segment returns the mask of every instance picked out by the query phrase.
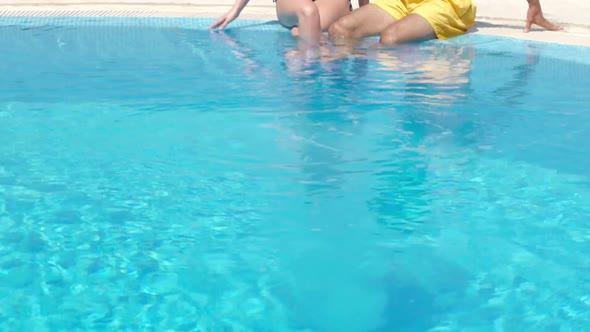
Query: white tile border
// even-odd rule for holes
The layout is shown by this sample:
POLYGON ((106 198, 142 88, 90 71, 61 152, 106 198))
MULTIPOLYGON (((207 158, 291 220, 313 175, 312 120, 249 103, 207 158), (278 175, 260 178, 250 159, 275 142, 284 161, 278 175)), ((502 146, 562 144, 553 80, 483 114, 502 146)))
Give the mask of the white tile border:
MULTIPOLYGON (((72 5, 32 5, 4 6, 0 5, 0 17, 21 17, 25 16, 44 17, 59 17, 70 16, 91 17, 89 16, 100 17, 190 17, 211 18, 216 17, 228 10, 228 6, 202 5, 154 5, 142 4, 138 5, 116 4, 105 4, 107 5, 90 4, 86 5, 78 4, 72 5)), ((242 14, 239 18, 252 19, 276 19, 274 11, 270 11, 268 7, 249 6, 242 14)))
MULTIPOLYGON (((229 10, 229 5, 201 4, 170 4, 148 3, 118 3, 36 4, 4 4, 0 1, 0 17, 127 17, 187 17, 214 18, 229 10)), ((525 23, 521 20, 499 19, 484 17, 479 17, 476 26, 471 33, 508 37, 519 39, 590 47, 590 27, 579 25, 566 25, 566 32, 550 32, 537 29, 528 33, 521 31, 525 23)), ((249 5, 241 14, 240 19, 267 20, 277 20, 274 7, 269 0, 269 5, 249 5)))

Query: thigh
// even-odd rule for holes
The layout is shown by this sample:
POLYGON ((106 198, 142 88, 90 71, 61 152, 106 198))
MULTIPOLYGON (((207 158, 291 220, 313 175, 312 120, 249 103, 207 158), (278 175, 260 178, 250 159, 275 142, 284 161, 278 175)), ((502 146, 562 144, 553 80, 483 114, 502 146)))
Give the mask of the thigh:
POLYGON ((412 13, 389 26, 381 35, 381 39, 387 44, 398 44, 435 39, 437 38, 436 34, 431 25, 426 19, 419 15, 412 13))
MULTIPOLYGON (((397 20, 391 13, 382 6, 373 3, 369 3, 353 11, 349 14, 339 20, 338 23, 345 29, 353 32, 355 38, 359 38, 378 35, 397 20)), ((393 0, 398 2, 401 0, 393 0)), ((384 3, 388 1, 380 1, 384 3)))
POLYGON ((276 0, 276 9, 277 17, 280 23, 285 26, 291 28, 298 25, 297 13, 305 6, 314 5, 313 0, 276 0))
POLYGON ((323 32, 333 23, 340 18, 350 13, 350 3, 346 0, 316 0, 315 3, 319 11, 321 27, 323 32))
POLYGON ((322 30, 326 30, 334 21, 341 17, 350 13, 350 3, 346 0, 277 0, 276 5, 277 16, 281 24, 290 27, 298 26, 298 21, 297 14, 304 6, 315 5, 318 9, 320 20, 322 30))

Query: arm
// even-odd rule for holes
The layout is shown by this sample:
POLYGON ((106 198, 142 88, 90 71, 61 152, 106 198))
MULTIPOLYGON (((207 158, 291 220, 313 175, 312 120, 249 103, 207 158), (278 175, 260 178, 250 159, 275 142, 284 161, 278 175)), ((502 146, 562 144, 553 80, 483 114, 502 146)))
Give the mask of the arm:
POLYGON ((527 20, 524 31, 529 32, 532 25, 535 24, 545 29, 552 31, 562 30, 562 27, 556 25, 547 20, 544 16, 541 7, 540 0, 527 0, 529 7, 527 13, 527 20))
POLYGON ((369 4, 369 0, 358 0, 358 2, 359 8, 367 4, 369 4))
POLYGON ((241 11, 245 8, 249 1, 250 0, 236 0, 232 8, 225 14, 218 18, 215 22, 210 25, 210 28, 216 28, 223 29, 240 15, 241 11))
MULTIPOLYGON (((239 13, 245 8, 249 1, 250 0, 236 0, 232 9, 237 10, 238 14, 239 13)), ((537 0, 536 0, 537 2, 539 1, 537 0)))

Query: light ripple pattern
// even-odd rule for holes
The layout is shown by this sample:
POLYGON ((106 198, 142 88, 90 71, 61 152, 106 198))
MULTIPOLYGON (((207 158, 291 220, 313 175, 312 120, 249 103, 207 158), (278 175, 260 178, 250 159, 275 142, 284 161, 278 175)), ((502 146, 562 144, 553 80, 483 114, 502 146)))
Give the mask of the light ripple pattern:
POLYGON ((590 324, 590 257, 590 179, 590 129, 590 73, 590 49, 470 35, 454 39, 376 50, 373 38, 356 45, 342 45, 325 39, 318 49, 304 49, 276 22, 237 21, 224 33, 207 31, 208 19, 91 18, 38 18, 0 18, 0 307, 0 331, 336 331, 341 332, 448 331, 584 331, 590 324))

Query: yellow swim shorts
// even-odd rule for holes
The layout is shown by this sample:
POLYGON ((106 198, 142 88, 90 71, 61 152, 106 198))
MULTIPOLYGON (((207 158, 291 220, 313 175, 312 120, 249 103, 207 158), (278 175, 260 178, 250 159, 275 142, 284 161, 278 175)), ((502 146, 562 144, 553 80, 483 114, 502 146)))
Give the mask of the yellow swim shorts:
POLYGON ((432 27, 438 39, 446 39, 464 34, 475 24, 476 7, 471 0, 375 0, 371 2, 391 14, 397 21, 408 15, 413 13, 419 15, 427 20, 432 27))

